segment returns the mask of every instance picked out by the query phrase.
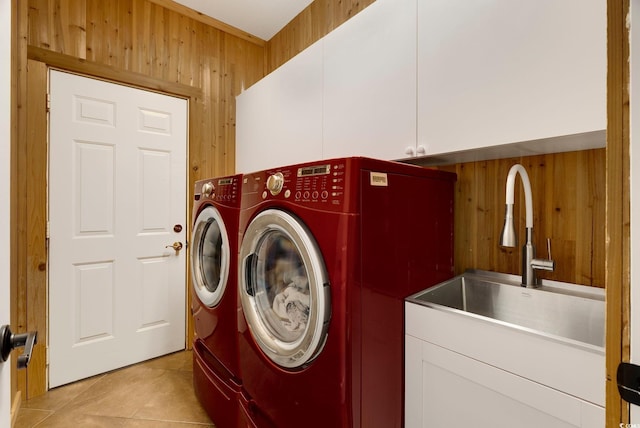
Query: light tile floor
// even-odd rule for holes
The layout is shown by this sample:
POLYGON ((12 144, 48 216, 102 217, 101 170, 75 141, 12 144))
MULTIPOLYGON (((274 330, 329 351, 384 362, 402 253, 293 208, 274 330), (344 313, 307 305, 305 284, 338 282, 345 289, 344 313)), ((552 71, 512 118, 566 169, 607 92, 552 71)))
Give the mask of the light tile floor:
POLYGON ((215 427, 195 397, 192 380, 192 351, 182 351, 74 383, 54 389, 42 396, 23 402, 18 414, 15 428, 99 427, 148 428, 192 428, 215 427))

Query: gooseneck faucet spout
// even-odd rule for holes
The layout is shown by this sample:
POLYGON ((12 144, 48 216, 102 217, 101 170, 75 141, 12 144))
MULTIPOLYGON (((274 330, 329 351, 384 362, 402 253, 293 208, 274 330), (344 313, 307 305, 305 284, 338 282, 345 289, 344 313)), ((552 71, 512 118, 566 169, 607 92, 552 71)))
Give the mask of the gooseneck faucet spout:
POLYGON ((515 247, 517 244, 517 236, 515 231, 513 213, 515 179, 517 174, 519 174, 524 188, 526 216, 525 220, 526 234, 526 242, 522 249, 522 286, 531 287, 537 287, 539 283, 534 270, 541 269, 553 271, 555 267, 555 263, 551 260, 535 259, 536 251, 533 242, 533 209, 531 185, 526 169, 521 164, 516 164, 511 167, 507 177, 506 188, 506 205, 504 226, 500 238, 500 245, 507 247, 515 247))

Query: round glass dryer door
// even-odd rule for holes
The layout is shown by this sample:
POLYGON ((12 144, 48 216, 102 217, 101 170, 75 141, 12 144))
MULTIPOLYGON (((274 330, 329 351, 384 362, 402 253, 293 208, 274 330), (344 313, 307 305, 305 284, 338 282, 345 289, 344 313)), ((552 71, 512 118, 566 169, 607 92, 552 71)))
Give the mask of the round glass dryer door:
POLYGON ((321 351, 325 341, 331 311, 328 279, 323 260, 313 236, 298 219, 281 210, 271 209, 262 212, 250 223, 244 236, 240 251, 239 285, 241 302, 249 328, 259 347, 275 363, 286 368, 301 368, 313 360, 321 351))
POLYGON ((209 206, 198 215, 193 228, 191 258, 192 282, 196 293, 203 304, 212 307, 218 304, 224 293, 229 273, 230 253, 228 234, 219 212, 216 208, 209 206))

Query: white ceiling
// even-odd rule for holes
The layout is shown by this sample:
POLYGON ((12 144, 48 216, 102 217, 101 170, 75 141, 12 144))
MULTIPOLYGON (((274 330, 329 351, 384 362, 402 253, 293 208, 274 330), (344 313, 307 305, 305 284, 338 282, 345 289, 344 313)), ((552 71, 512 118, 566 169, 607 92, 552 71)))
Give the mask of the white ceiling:
POLYGON ((310 4, 314 0, 173 0, 176 2, 258 37, 266 41, 270 39, 281 29, 310 4))

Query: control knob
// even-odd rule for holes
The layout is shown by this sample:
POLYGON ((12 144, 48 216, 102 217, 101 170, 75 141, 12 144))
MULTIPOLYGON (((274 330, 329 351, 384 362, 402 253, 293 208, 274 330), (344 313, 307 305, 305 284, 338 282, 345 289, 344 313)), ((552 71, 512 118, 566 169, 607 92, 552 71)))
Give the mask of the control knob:
POLYGON ((284 183, 284 177, 282 173, 279 172, 269 176, 266 183, 267 188, 272 195, 276 195, 280 193, 283 187, 284 183))
POLYGON ((201 189, 203 195, 208 198, 209 197, 212 195, 215 188, 215 187, 212 182, 208 182, 204 184, 203 183, 202 189, 202 191, 201 189))

